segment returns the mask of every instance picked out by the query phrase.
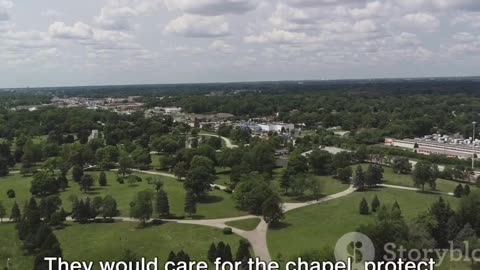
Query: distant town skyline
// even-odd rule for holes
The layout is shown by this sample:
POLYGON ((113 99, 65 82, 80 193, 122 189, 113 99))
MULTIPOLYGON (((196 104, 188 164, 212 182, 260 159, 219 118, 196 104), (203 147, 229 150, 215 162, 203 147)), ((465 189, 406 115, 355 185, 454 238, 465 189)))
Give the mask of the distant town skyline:
POLYGON ((255 0, 145 0, 27 1, 0 0, 0 88, 94 85, 150 84, 258 81, 432 77, 478 76, 480 49, 480 1, 469 0, 255 0))

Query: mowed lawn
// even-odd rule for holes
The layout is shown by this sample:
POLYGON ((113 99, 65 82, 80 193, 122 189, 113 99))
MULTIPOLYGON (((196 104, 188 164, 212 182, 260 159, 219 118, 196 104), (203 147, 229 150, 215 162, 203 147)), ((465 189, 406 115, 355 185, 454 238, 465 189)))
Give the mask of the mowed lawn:
MULTIPOLYGON (((322 193, 323 197, 341 192, 349 188, 349 184, 344 184, 340 181, 332 176, 325 176, 309 175, 312 177, 320 181, 322 193)), ((272 182, 272 186, 282 195, 282 199, 286 202, 302 202, 306 201, 313 200, 312 195, 313 195, 310 191, 306 191, 303 196, 285 196, 283 190, 280 185, 281 174, 281 170, 275 170, 274 179, 272 182)))
POLYGON ((138 229, 136 223, 116 223, 112 224, 104 224, 74 225, 56 233, 62 245, 64 255, 67 260, 89 260, 93 261, 106 260, 120 260, 126 249, 130 249, 139 255, 146 258, 151 259, 158 257, 160 261, 166 261, 170 251, 179 252, 181 249, 188 253, 193 260, 206 260, 209 246, 213 242, 217 243, 221 241, 231 246, 233 255, 238 247, 240 237, 235 235, 224 235, 221 230, 202 226, 171 223, 165 223, 161 225, 149 227, 144 229, 138 229))
POLYGON ((226 225, 236 228, 246 231, 251 231, 255 229, 261 221, 260 218, 250 218, 246 219, 227 222, 226 225))
MULTIPOLYGON (((230 245, 234 255, 239 245, 240 237, 235 235, 224 235, 221 230, 202 226, 168 223, 139 230, 136 223, 113 223, 108 224, 71 225, 62 230, 55 231, 63 251, 64 259, 71 261, 77 260, 82 261, 106 261, 121 260, 126 250, 132 250, 140 256, 149 259, 158 258, 160 262, 165 262, 170 251, 178 252, 182 250, 188 253, 193 260, 207 260, 208 246, 213 242, 217 243, 221 241, 230 245)), ((7 258, 11 258, 12 270, 25 270, 33 268, 33 257, 23 256, 18 238, 13 224, 2 224, 0 230, 0 266, 5 266, 7 258)))
MULTIPOLYGON (((80 191, 80 186, 76 183, 70 180, 68 189, 60 194, 64 207, 67 211, 71 211, 71 198, 73 195, 79 198, 111 195, 117 200, 118 206, 122 216, 129 216, 130 203, 137 192, 149 189, 154 190, 153 185, 149 185, 146 181, 147 177, 159 178, 163 180, 164 185, 164 189, 167 193, 169 198, 171 213, 182 217, 184 210, 185 191, 182 183, 173 178, 161 176, 156 176, 138 173, 137 175, 143 178, 143 181, 132 186, 127 183, 119 184, 116 180, 116 172, 107 172, 108 186, 102 187, 96 183, 90 192, 86 194, 80 191)), ((204 201, 198 203, 197 218, 213 218, 232 217, 244 215, 245 213, 236 209, 233 200, 232 195, 220 190, 211 190, 204 201)), ((0 198, 9 213, 15 200, 22 208, 25 201, 30 198, 30 189, 31 177, 23 177, 18 174, 13 174, 7 177, 0 178, 0 198), (7 189, 13 189, 16 193, 16 199, 9 199, 6 194, 7 189)), ((98 172, 87 172, 98 178, 98 172)))
POLYGON ((0 224, 0 269, 2 269, 6 266, 8 258, 10 258, 10 270, 24 270, 33 269, 33 257, 28 257, 23 255, 21 248, 21 243, 17 235, 14 224, 0 224))
MULTIPOLYGON (((410 187, 414 187, 414 184, 411 175, 407 175, 399 174, 394 173, 391 167, 384 167, 384 183, 386 184, 403 186, 410 187)), ((454 191, 454 190, 458 184, 458 182, 438 178, 436 181, 436 190, 443 192, 449 193, 454 191)), ((475 185, 470 185, 471 191, 477 188, 475 185)), ((430 190, 430 186, 426 185, 424 190, 430 190)), ((362 165, 366 169, 368 165, 362 165)), ((352 167, 355 171, 356 166, 352 167)))
MULTIPOLYGON (((284 259, 289 259, 303 252, 315 249, 320 250, 325 247, 334 247, 336 242, 343 234, 354 231, 362 224, 366 224, 373 221, 374 215, 365 216, 359 215, 359 204, 364 196, 370 204, 374 195, 378 196, 382 204, 392 204, 397 200, 405 218, 410 219, 415 217, 420 213, 426 211, 439 197, 439 195, 427 194, 411 191, 386 188, 382 188, 375 191, 354 193, 348 196, 321 204, 307 207, 292 211, 287 213, 284 222, 284 226, 278 229, 271 229, 268 233, 268 245, 273 259, 279 259, 279 254, 284 259)), ((457 206, 458 199, 449 196, 444 198, 450 202, 453 208, 457 206)))

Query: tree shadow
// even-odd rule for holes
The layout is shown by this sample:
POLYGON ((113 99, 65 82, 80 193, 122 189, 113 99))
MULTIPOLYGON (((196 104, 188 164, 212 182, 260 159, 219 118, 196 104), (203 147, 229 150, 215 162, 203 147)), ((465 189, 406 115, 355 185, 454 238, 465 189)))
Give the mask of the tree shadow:
POLYGON ((316 196, 312 194, 308 195, 303 195, 294 197, 294 200, 297 202, 304 202, 313 201, 317 200, 317 201, 327 196, 326 194, 321 194, 320 196, 316 196))
POLYGON ((281 221, 283 222, 280 222, 274 225, 271 225, 270 224, 269 229, 274 230, 280 230, 285 229, 291 226, 292 226, 292 224, 285 222, 281 221))
POLYGON ((203 215, 196 214, 189 217, 184 218, 186 219, 196 220, 199 219, 203 219, 206 217, 203 215))
POLYGON ((98 195, 101 193, 99 191, 91 190, 90 190, 85 193, 82 194, 91 195, 98 195))
POLYGON ((207 204, 216 203, 223 201, 224 199, 223 197, 214 195, 208 195, 204 197, 203 196, 200 200, 199 198, 199 203, 203 204, 207 204))
POLYGON ((53 226, 52 228, 56 231, 61 231, 67 228, 67 227, 71 227, 72 225, 68 223, 63 223, 62 225, 58 226, 53 226))
POLYGON ((157 219, 154 219, 150 221, 145 224, 142 228, 147 229, 147 228, 158 227, 167 223, 169 223, 169 222, 157 219))
MULTIPOLYGON (((231 170, 228 170, 224 171, 216 172, 216 174, 217 176, 220 175, 225 175, 229 176, 231 174, 231 170)), ((221 177, 217 177, 215 177, 218 179, 221 177)))

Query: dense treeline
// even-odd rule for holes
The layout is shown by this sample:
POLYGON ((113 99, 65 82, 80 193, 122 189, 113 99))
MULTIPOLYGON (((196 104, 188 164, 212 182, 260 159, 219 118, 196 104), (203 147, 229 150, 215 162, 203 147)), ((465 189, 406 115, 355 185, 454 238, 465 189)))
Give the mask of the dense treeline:
MULTIPOLYGON (((340 126, 344 129, 353 131, 358 142, 371 143, 381 141, 386 135, 400 138, 426 135, 433 132, 448 133, 459 132, 468 138, 471 134, 471 122, 475 120, 480 107, 477 90, 480 83, 475 78, 461 80, 448 79, 428 80, 388 80, 309 82, 242 83, 220 84, 121 86, 42 89, 42 95, 77 96, 111 96, 142 95, 147 107, 158 106, 181 106, 186 112, 199 113, 231 113, 240 118, 271 116, 277 115, 275 120, 297 123, 303 123, 309 128, 340 126), (169 98, 158 99, 151 97, 169 94, 169 98), (216 94, 206 96, 210 91, 216 94)), ((100 120, 104 122, 109 118, 116 118, 105 112, 99 115, 93 112, 99 119, 85 113, 77 114, 76 110, 56 111, 47 110, 49 114, 33 112, 8 113, 0 111, 0 127, 23 123, 29 132, 42 130, 31 130, 40 125, 48 128, 54 116, 56 123, 64 123, 68 112, 83 118, 87 122, 94 122, 89 127, 84 125, 79 128, 91 128, 100 120)), ((78 133, 78 126, 69 126, 67 122, 62 130, 78 133)), ((26 97, 18 99, 32 103, 45 96, 33 96, 30 102, 26 97)), ((0 137, 13 136, 6 133, 0 129, 0 137)))
POLYGON ((0 110, 3 106, 8 108, 17 106, 32 105, 45 104, 50 102, 50 98, 47 94, 41 93, 35 94, 27 93, 9 92, 11 91, 4 92, 0 91, 0 110))
POLYGON ((59 87, 15 89, 16 92, 24 93, 53 94, 59 96, 86 96, 95 97, 118 96, 132 96, 187 95, 204 94, 212 92, 229 92, 237 90, 241 90, 263 92, 268 92, 271 94, 280 94, 291 93, 302 94, 322 92, 328 92, 337 93, 341 91, 362 92, 403 95, 404 94, 430 94, 434 93, 443 94, 452 94, 463 93, 467 94, 478 95, 479 83, 478 78, 472 77, 470 78, 462 78, 414 79, 393 79, 359 80, 306 81, 256 82, 213 83, 193 84, 134 85, 100 86, 59 87))
POLYGON ((281 95, 259 94, 248 94, 237 96, 216 96, 212 97, 202 96, 175 97, 161 101, 164 105, 172 105, 181 106, 186 112, 201 113, 230 113, 243 118, 254 117, 272 116, 278 113, 277 120, 294 123, 304 123, 307 127, 314 128, 321 126, 326 127, 342 126, 342 129, 356 131, 357 138, 366 142, 377 141, 385 136, 404 137, 422 136, 433 132, 450 133, 459 132, 464 135, 471 135, 471 122, 476 119, 476 113, 480 108, 480 99, 465 95, 446 96, 440 95, 397 95, 384 96, 377 94, 353 93, 338 93, 334 95, 330 94, 303 95, 291 94, 281 95))

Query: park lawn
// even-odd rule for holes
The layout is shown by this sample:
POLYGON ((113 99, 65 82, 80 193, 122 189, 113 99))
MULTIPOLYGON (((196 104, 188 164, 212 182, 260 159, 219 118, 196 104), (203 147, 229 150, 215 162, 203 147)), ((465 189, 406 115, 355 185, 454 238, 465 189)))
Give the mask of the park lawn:
POLYGON ((231 182, 230 181, 230 175, 228 174, 217 174, 214 183, 220 185, 229 187, 227 186, 229 186, 231 182))
POLYGON ((24 177, 20 174, 11 174, 5 177, 0 177, 0 200, 3 204, 9 214, 15 200, 19 205, 22 210, 25 201, 29 199, 31 195, 30 190, 31 183, 32 177, 28 176, 29 177, 24 177), (16 198, 11 199, 7 197, 7 191, 12 188, 16 194, 16 198))
POLYGON ((41 136, 36 136, 32 137, 32 142, 36 144, 43 143, 45 143, 47 141, 48 137, 47 135, 39 135, 41 136))
MULTIPOLYGON (((153 185, 149 185, 146 180, 147 177, 160 177, 139 173, 134 174, 143 177, 143 181, 132 186, 127 183, 123 184, 119 184, 116 180, 116 172, 106 172, 108 186, 102 187, 96 183, 89 193, 82 193, 78 184, 69 180, 69 188, 60 194, 65 210, 71 211, 71 197, 76 196, 80 198, 111 195, 116 200, 122 216, 129 216, 130 203, 137 192, 149 189, 153 191, 154 189, 153 185)), ((236 210, 232 195, 220 190, 212 190, 208 195, 204 201, 199 202, 197 206, 198 210, 197 215, 198 218, 220 218, 240 216, 246 213, 236 210)), ((0 179, 0 198, 9 213, 15 200, 22 206, 26 200, 30 199, 30 187, 31 177, 25 178, 18 174, 14 174, 0 179), (10 188, 14 189, 17 195, 15 199, 8 199, 5 192, 10 188)), ((183 216, 183 212, 185 196, 185 191, 182 183, 173 178, 160 176, 164 183, 164 189, 167 193, 169 198, 171 213, 178 216, 183 216)), ((99 172, 87 172, 98 178, 99 172)))
MULTIPOLYGON (((322 196, 326 196, 338 193, 343 191, 349 188, 349 184, 345 184, 336 179, 331 176, 322 176, 312 175, 310 176, 320 180, 321 184, 322 192, 322 196)), ((276 175, 274 179, 271 183, 274 188, 281 194, 282 199, 286 202, 302 202, 312 200, 314 200, 313 195, 307 190, 303 196, 288 196, 284 195, 284 190, 280 186, 279 178, 276 175)))
POLYGON ((240 220, 227 222, 226 225, 236 228, 246 231, 251 231, 255 229, 261 221, 260 218, 251 218, 240 220))
MULTIPOLYGON (((279 259, 280 256, 284 259, 289 259, 299 255, 300 253, 314 249, 320 250, 326 247, 333 248, 336 242, 343 234, 354 231, 362 224, 366 224, 374 220, 374 215, 363 216, 358 213, 359 204, 364 196, 370 204, 374 195, 377 195, 382 204, 392 204, 397 200, 404 216, 408 220, 410 220, 428 209, 432 203, 439 199, 439 195, 421 193, 413 191, 393 189, 389 188, 382 188, 375 191, 363 192, 357 192, 346 197, 341 198, 324 203, 295 210, 287 213, 284 221, 284 225, 277 229, 271 229, 268 233, 268 245, 273 259, 279 259)), ((451 204, 454 209, 458 202, 457 198, 444 196, 451 204)))
POLYGON ((231 169, 232 168, 226 167, 221 167, 217 166, 216 168, 215 166, 216 173, 217 175, 220 174, 230 175, 231 169))
POLYGON ((338 193, 343 191, 349 188, 350 184, 345 184, 340 181, 337 179, 333 178, 333 176, 314 176, 315 178, 320 179, 323 184, 322 189, 323 187, 323 194, 328 195, 330 195, 338 193))
POLYGON ((9 270, 22 270, 33 269, 33 257, 23 256, 23 253, 21 249, 21 243, 17 235, 14 224, 0 224, 0 270, 7 266, 6 265, 8 258, 10 258, 10 266, 9 270))
MULTIPOLYGON (((65 260, 72 261, 76 260, 83 261, 103 261, 122 260, 125 250, 130 249, 140 256, 149 259, 158 258, 160 262, 165 262, 170 251, 178 252, 182 250, 188 253, 193 260, 207 260, 207 252, 212 241, 217 244, 221 241, 230 245, 234 255, 237 249, 240 237, 236 235, 225 235, 221 230, 203 226, 172 223, 166 223, 141 229, 137 228, 138 223, 120 223, 90 224, 86 225, 70 224, 63 230, 54 231, 60 242, 65 260)), ((33 257, 22 257, 21 244, 17 237, 14 224, 0 225, 0 267, 6 265, 6 257, 10 258, 14 266, 11 270, 25 270, 33 268, 33 257)))
MULTIPOLYGON (((410 187, 414 187, 413 181, 411 175, 397 174, 393 172, 392 168, 388 167, 384 167, 384 183, 387 184, 403 186, 410 187)), ((436 190, 448 193, 453 192, 458 183, 454 181, 442 179, 436 179, 436 190)), ((471 191, 477 188, 475 185, 470 185, 471 191)), ((426 185, 424 190, 430 190, 430 186, 426 185)))
POLYGON ((151 161, 152 159, 151 165, 153 169, 156 169, 161 168, 161 160, 160 160, 162 156, 162 155, 157 154, 153 154, 152 156, 151 154, 151 161))
POLYGON ((75 225, 69 226, 63 230, 57 231, 56 234, 61 243, 65 259, 70 260, 88 260, 92 261, 107 260, 121 260, 125 250, 130 249, 140 256, 150 259, 157 257, 164 263, 170 251, 178 252, 182 250, 188 253, 193 260, 207 260, 207 252, 210 245, 213 242, 217 243, 221 241, 231 246, 233 255, 237 249, 240 237, 236 235, 224 235, 221 230, 203 226, 172 223, 165 223, 157 226, 153 226, 142 229, 137 228, 137 223, 126 223, 75 225))

